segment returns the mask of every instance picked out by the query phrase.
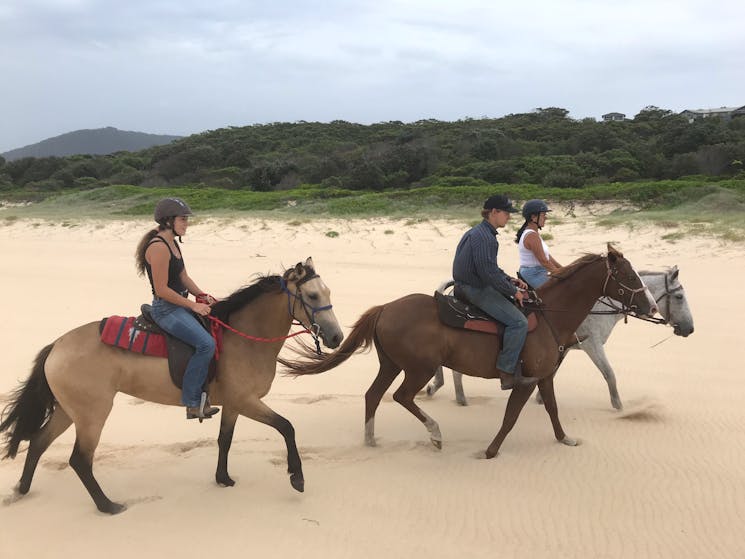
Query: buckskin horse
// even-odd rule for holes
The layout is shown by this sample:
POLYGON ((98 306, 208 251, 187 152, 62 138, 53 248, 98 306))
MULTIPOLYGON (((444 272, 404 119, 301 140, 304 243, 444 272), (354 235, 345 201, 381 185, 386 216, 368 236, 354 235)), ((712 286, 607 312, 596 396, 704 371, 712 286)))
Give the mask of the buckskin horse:
MULTIPOLYGON (((66 333, 39 352, 29 378, 14 393, 3 414, 0 431, 7 434, 6 457, 15 458, 21 441, 30 441, 23 471, 16 490, 19 495, 28 493, 39 458, 54 440, 74 422, 76 438, 69 462, 101 512, 114 514, 125 510, 126 505, 110 501, 99 485, 92 471, 94 453, 117 392, 122 392, 141 399, 167 405, 180 405, 180 391, 171 380, 166 359, 138 354, 104 344, 99 340, 99 322, 92 322, 66 333)), ((237 418, 240 414, 275 428, 285 439, 291 486, 298 491, 304 491, 304 478, 292 424, 260 400, 269 392, 276 370, 276 359, 293 322, 298 322, 331 349, 338 347, 343 336, 330 302, 330 291, 315 270, 312 259, 308 259, 287 270, 281 275, 264 276, 213 305, 212 316, 227 324, 216 366, 216 378, 209 385, 211 402, 223 406, 218 441, 217 483, 224 486, 235 485, 227 470, 228 455, 237 418)))
MULTIPOLYGON (((587 317, 577 329, 577 335, 582 342, 573 345, 566 349, 579 349, 586 353, 602 374, 607 383, 612 407, 620 411, 623 407, 617 387, 615 373, 605 352, 604 346, 617 323, 626 316, 622 309, 616 307, 606 298, 601 298, 595 304, 587 317)), ((693 318, 687 300, 683 286, 679 281, 679 269, 675 266, 664 271, 639 271, 640 276, 656 302, 662 319, 646 319, 646 321, 673 326, 674 335, 687 337, 694 332, 693 318)), ((463 387, 462 375, 454 369, 452 373, 457 403, 464 406, 468 405, 463 387)), ((433 382, 428 385, 426 391, 429 396, 433 396, 444 384, 444 377, 442 367, 438 367, 433 382)), ((452 280, 438 287, 438 291, 443 293, 453 284, 452 280)), ((539 393, 536 400, 541 403, 539 393)))
MULTIPOLYGON (((366 350, 375 345, 380 366, 377 376, 365 395, 365 443, 374 447, 374 417, 382 396, 402 370, 406 373, 403 382, 393 395, 394 399, 424 424, 434 445, 441 449, 442 439, 438 423, 415 404, 414 399, 441 364, 466 374, 486 378, 497 378, 496 362, 500 344, 500 336, 447 326, 440 321, 435 297, 422 294, 411 294, 391 302, 370 308, 359 318, 343 344, 335 352, 316 356, 307 347, 298 359, 279 359, 290 375, 318 374, 337 367, 357 352, 366 350)), ((573 447, 577 442, 566 435, 560 423, 553 385, 553 376, 568 346, 572 343, 577 328, 600 296, 608 296, 642 317, 656 313, 654 301, 629 261, 609 244, 607 255, 587 254, 559 271, 538 291, 543 304, 536 308, 537 326, 528 336, 521 355, 523 376, 539 378, 538 387, 551 421, 556 439, 573 447)), ((486 458, 494 458, 533 390, 533 385, 515 386, 510 394, 501 428, 486 450, 486 458)))

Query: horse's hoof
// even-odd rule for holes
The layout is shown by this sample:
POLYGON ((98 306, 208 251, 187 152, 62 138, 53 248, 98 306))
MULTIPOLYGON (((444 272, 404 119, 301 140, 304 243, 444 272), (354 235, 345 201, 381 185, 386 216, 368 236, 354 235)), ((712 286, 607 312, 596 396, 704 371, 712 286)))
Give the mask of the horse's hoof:
POLYGON ((217 484, 226 487, 231 487, 235 485, 235 481, 227 475, 223 475, 225 476, 216 476, 216 480, 217 484))
POLYGON ((369 447, 375 447, 377 446, 376 439, 373 437, 366 437, 365 440, 365 445, 369 447))
POLYGON ((121 504, 112 502, 106 506, 99 509, 101 512, 106 513, 113 515, 123 512, 127 509, 126 505, 121 504))
POLYGON ((493 452, 487 449, 487 450, 484 455, 485 458, 487 459, 491 459, 497 456, 498 453, 497 452, 493 452))
POLYGON ((611 402, 614 409, 618 411, 622 411, 623 410, 623 406, 620 400, 612 400, 611 402))
POLYGON ((290 477, 290 482, 293 488, 299 492, 304 492, 304 479, 302 474, 292 474, 290 477))
POLYGON ((560 442, 565 445, 575 447, 573 446, 578 446, 582 443, 579 439, 575 439, 565 436, 564 438, 559 441, 560 442))
POLYGON ((434 439, 430 439, 433 445, 439 450, 443 449, 442 448, 442 441, 440 440, 434 439))

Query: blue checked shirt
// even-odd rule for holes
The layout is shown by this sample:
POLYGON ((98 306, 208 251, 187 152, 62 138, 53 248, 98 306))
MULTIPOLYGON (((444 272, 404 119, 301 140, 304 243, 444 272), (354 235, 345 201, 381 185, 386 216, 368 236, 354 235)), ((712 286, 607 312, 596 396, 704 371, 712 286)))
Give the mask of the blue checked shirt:
POLYGON ((478 288, 491 286, 501 293, 506 296, 514 296, 517 290, 515 286, 511 283, 510 278, 497 264, 497 257, 499 246, 497 238, 497 230, 486 220, 484 220, 464 234, 457 247, 453 265, 453 278, 456 283, 462 283, 478 288))

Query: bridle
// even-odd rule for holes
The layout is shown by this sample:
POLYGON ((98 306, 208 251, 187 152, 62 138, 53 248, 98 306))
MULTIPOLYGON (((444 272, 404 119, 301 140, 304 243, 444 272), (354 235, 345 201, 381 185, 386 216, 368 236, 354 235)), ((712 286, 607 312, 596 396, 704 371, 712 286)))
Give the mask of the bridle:
POLYGON ((287 286, 287 282, 284 278, 280 278, 280 282, 281 290, 287 294, 288 300, 288 312, 294 321, 305 328, 312 336, 316 345, 316 351, 320 356, 321 352, 319 337, 320 326, 315 320, 316 313, 332 309, 332 304, 317 307, 310 304, 304 299, 301 287, 304 283, 321 276, 315 273, 309 273, 295 283, 296 289, 295 293, 291 292, 287 286), (310 317, 310 325, 306 326, 295 314, 295 309, 298 302, 300 303, 305 311, 306 315, 310 317))
MULTIPOLYGON (((634 300, 638 293, 644 292, 647 288, 643 285, 638 288, 633 288, 620 281, 618 277, 618 271, 616 267, 611 265, 607 256, 604 257, 607 271, 603 286, 601 297, 608 297, 610 302, 600 299, 605 304, 615 310, 605 312, 601 311, 596 314, 623 314, 627 318, 630 314, 637 318, 650 321, 660 320, 658 319, 648 319, 640 317, 635 314, 636 305, 633 304, 634 300), (621 306, 617 306, 615 300, 610 297, 607 292, 609 282, 612 277, 618 285, 618 295, 621 300, 621 306), (624 294, 629 293, 628 301, 624 301, 624 294)), ((556 311, 556 309, 547 309, 542 306, 542 301, 537 295, 535 291, 531 291, 535 297, 536 309, 542 314, 557 345, 560 357, 556 367, 557 368, 563 359, 566 349, 564 345, 559 342, 558 336, 551 322, 546 315, 544 311, 556 311)), ((577 342, 581 343, 578 338, 577 342)))
POLYGON ((615 310, 616 313, 624 314, 625 318, 630 314, 635 317, 637 306, 633 304, 637 294, 645 292, 647 287, 642 284, 639 288, 633 288, 621 282, 618 277, 618 271, 616 266, 611 266, 608 256, 605 257, 607 270, 606 277, 603 287, 602 296, 609 297, 611 302, 602 301, 603 303, 615 310), (618 284, 618 297, 621 301, 621 307, 617 306, 615 299, 610 297, 607 292, 608 284, 611 278, 618 284), (624 296, 628 292, 629 296, 628 301, 624 301, 624 296))

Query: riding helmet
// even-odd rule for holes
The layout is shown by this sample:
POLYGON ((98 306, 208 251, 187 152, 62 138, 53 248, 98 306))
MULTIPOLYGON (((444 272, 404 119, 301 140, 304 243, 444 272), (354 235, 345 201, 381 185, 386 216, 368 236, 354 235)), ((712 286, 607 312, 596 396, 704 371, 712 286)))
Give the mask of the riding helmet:
POLYGON ((159 223, 168 218, 182 216, 188 216, 192 215, 192 211, 186 202, 179 198, 172 197, 160 200, 155 207, 154 216, 155 221, 159 223))
POLYGON ((543 200, 537 199, 532 199, 525 203, 522 209, 522 214, 525 219, 529 219, 531 215, 536 214, 547 212, 551 211, 543 200))

